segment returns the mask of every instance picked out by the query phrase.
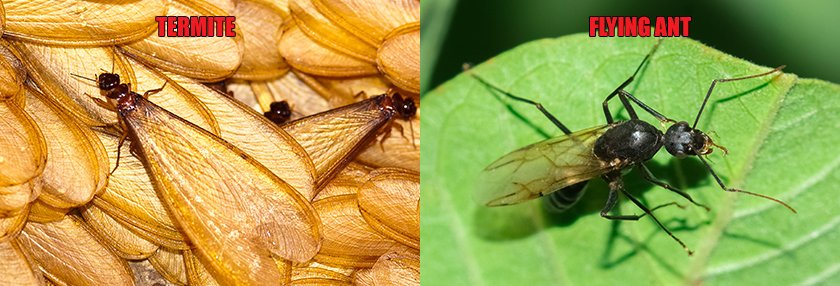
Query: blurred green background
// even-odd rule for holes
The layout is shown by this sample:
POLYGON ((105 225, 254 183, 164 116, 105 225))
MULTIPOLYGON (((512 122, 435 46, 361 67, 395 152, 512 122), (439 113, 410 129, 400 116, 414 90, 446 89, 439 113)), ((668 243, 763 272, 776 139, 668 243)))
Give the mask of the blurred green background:
POLYGON ((806 78, 816 78, 840 83, 840 58, 837 54, 840 49, 840 1, 827 0, 811 1, 754 0, 738 1, 565 1, 551 0, 529 1, 491 0, 481 1, 425 0, 421 3, 423 25, 421 29, 421 88, 423 92, 438 85, 459 73, 463 63, 481 63, 491 57, 525 42, 541 38, 552 38, 574 33, 588 32, 588 15, 630 16, 692 16, 690 37, 731 55, 765 66, 787 65, 785 73, 793 73, 806 78))

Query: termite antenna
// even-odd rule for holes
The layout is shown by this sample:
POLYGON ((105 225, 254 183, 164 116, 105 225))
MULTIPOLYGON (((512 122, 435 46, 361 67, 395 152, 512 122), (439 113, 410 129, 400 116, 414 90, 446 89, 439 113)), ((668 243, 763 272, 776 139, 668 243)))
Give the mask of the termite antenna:
POLYGON ((407 120, 407 123, 408 121, 411 137, 411 141, 412 145, 415 150, 417 149, 417 146, 415 140, 414 133, 413 124, 411 120, 407 120))
POLYGON ((691 129, 695 129, 701 115, 711 95, 713 90, 717 83, 721 82, 725 82, 742 80, 754 78, 763 76, 771 74, 780 71, 787 66, 782 65, 770 71, 764 73, 742 77, 737 78, 733 78, 717 79, 713 80, 700 108, 691 129))
POLYGON ((77 74, 71 73, 71 75, 76 77, 79 78, 87 80, 94 82, 98 82, 96 81, 98 80, 90 78, 83 76, 77 74))

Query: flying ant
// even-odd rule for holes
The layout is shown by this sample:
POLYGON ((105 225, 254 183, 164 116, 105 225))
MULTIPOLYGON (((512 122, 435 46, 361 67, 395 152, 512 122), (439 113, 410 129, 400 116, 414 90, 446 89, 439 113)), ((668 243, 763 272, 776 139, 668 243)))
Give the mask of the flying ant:
POLYGON ((582 197, 585 184, 590 180, 600 176, 607 182, 610 190, 606 204, 600 212, 602 217, 612 220, 637 220, 646 215, 650 217, 691 256, 692 251, 654 216, 652 211, 665 206, 678 205, 674 202, 648 208, 624 189, 621 172, 629 168, 638 168, 643 179, 678 194, 694 204, 709 210, 707 206, 695 202, 690 195, 656 178, 644 163, 648 161, 663 147, 674 157, 697 156, 721 188, 726 191, 742 193, 767 199, 780 204, 795 213, 794 209, 782 201, 768 196, 727 187, 703 156, 710 154, 715 146, 726 152, 727 150, 715 144, 704 132, 695 127, 717 83, 743 80, 765 76, 781 71, 784 65, 763 73, 736 78, 714 79, 692 125, 684 121, 671 120, 644 103, 623 89, 632 82, 640 70, 660 45, 660 40, 648 53, 632 75, 607 96, 602 104, 607 124, 575 132, 571 131, 543 107, 540 103, 508 93, 475 74, 470 74, 486 86, 505 95, 511 99, 533 105, 558 128, 564 132, 563 136, 549 139, 518 149, 500 158, 485 168, 479 177, 477 200, 488 206, 501 206, 514 204, 551 194, 549 202, 559 210, 567 209, 582 197), (619 192, 645 212, 640 215, 610 215, 617 202, 619 192), (672 124, 665 133, 638 118, 631 101, 662 122, 672 124), (615 121, 608 107, 609 101, 617 96, 631 118, 625 121, 615 121))

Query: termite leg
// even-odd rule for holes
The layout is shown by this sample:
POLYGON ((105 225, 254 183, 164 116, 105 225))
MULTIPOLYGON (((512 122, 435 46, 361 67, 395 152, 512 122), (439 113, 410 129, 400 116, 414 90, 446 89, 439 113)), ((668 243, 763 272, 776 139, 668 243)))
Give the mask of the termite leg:
POLYGON ((115 166, 111 172, 108 174, 111 175, 115 172, 119 165, 121 154, 121 150, 124 143, 128 135, 128 130, 124 131, 119 140, 118 145, 116 161, 115 166))
POLYGON ((113 105, 108 103, 107 101, 103 100, 100 98, 92 96, 86 93, 85 94, 85 95, 91 98, 95 103, 101 107, 113 112, 117 112, 117 109, 113 105))
POLYGON ((163 90, 166 86, 168 82, 169 81, 165 81, 163 85, 159 88, 146 91, 143 95, 144 98, 149 98, 149 96, 153 95, 163 90))

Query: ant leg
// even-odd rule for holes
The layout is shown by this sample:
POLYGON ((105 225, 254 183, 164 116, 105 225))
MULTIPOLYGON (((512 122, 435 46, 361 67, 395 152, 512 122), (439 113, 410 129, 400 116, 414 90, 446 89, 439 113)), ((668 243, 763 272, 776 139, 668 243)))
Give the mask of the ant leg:
POLYGON ((653 208, 648 212, 638 215, 611 215, 609 214, 616 204, 617 204, 619 191, 624 192, 623 186, 623 182, 620 177, 609 178, 605 176, 605 179, 612 180, 609 182, 610 190, 606 204, 599 214, 606 219, 615 220, 630 220, 635 221, 649 214, 652 216, 652 211, 668 206, 674 205, 680 208, 684 208, 685 207, 675 202, 666 203, 653 208))
POLYGON ((771 74, 780 71, 787 66, 783 65, 764 73, 742 77, 737 78, 733 78, 717 79, 713 80, 700 108, 691 129, 695 128, 699 120, 700 115, 701 115, 716 84, 720 82, 725 82, 742 80, 754 78, 763 76, 771 74))
POLYGON ((561 213, 569 209, 575 205, 583 195, 585 192, 585 188, 589 181, 583 181, 564 188, 558 191, 556 191, 548 195, 546 200, 544 200, 546 208, 550 211, 556 213, 561 213))
MULTIPOLYGON (((655 221, 657 225, 667 233, 673 239, 682 246, 682 248, 689 254, 687 255, 691 255, 694 253, 689 248, 658 220, 653 214, 651 209, 649 209, 637 199, 627 192, 623 187, 623 183, 620 182, 620 178, 616 177, 609 183, 610 187, 610 196, 619 191, 625 195, 629 199, 638 207, 641 209, 655 221)), ((632 220, 637 220, 643 216, 639 216, 632 220)), ((658 207, 664 207, 670 204, 666 204, 658 207)), ((603 217, 603 210, 602 215, 603 217)))
POLYGON ((149 97, 150 96, 155 94, 163 90, 166 86, 168 82, 169 81, 165 81, 163 85, 159 88, 146 91, 143 95, 143 97, 148 99, 149 97))
POLYGON ((662 181, 655 177, 649 169, 644 164, 640 164, 636 166, 640 171, 643 179, 649 182, 676 193, 680 195, 695 205, 704 208, 707 212, 711 210, 708 206, 695 202, 692 197, 688 194, 662 181))
POLYGON ((620 85, 611 93, 608 95, 602 104, 606 119, 608 124, 612 124, 614 120, 609 110, 608 103, 614 96, 619 95, 619 97, 622 101, 623 105, 628 109, 628 113, 630 113, 632 118, 637 118, 633 116, 635 113, 626 101, 620 94, 626 86, 630 84, 641 69, 644 64, 649 61, 650 58, 658 48, 662 41, 661 38, 653 47, 645 57, 631 76, 620 85))
POLYGON ((760 194, 750 192, 737 189, 727 188, 723 182, 708 163, 702 156, 697 156, 701 161, 722 189, 729 192, 734 192, 743 193, 767 199, 775 202, 780 204, 788 209, 794 213, 797 213, 795 209, 791 207, 787 204, 775 198, 760 194))
POLYGON ((554 116, 545 109, 542 104, 533 101, 525 98, 519 97, 503 90, 490 83, 477 75, 473 73, 469 74, 485 85, 507 96, 512 99, 530 104, 534 106, 545 116, 557 127, 564 132, 564 134, 568 135, 572 134, 571 130, 570 130, 564 125, 554 116))
POLYGON ((623 103, 628 110, 628 113, 630 113, 632 119, 635 112, 631 112, 632 108, 630 108, 628 103, 624 97, 628 98, 644 110, 662 122, 666 122, 675 123, 675 121, 670 119, 665 116, 644 103, 631 94, 623 90, 619 90, 619 97, 623 99, 623 103))

